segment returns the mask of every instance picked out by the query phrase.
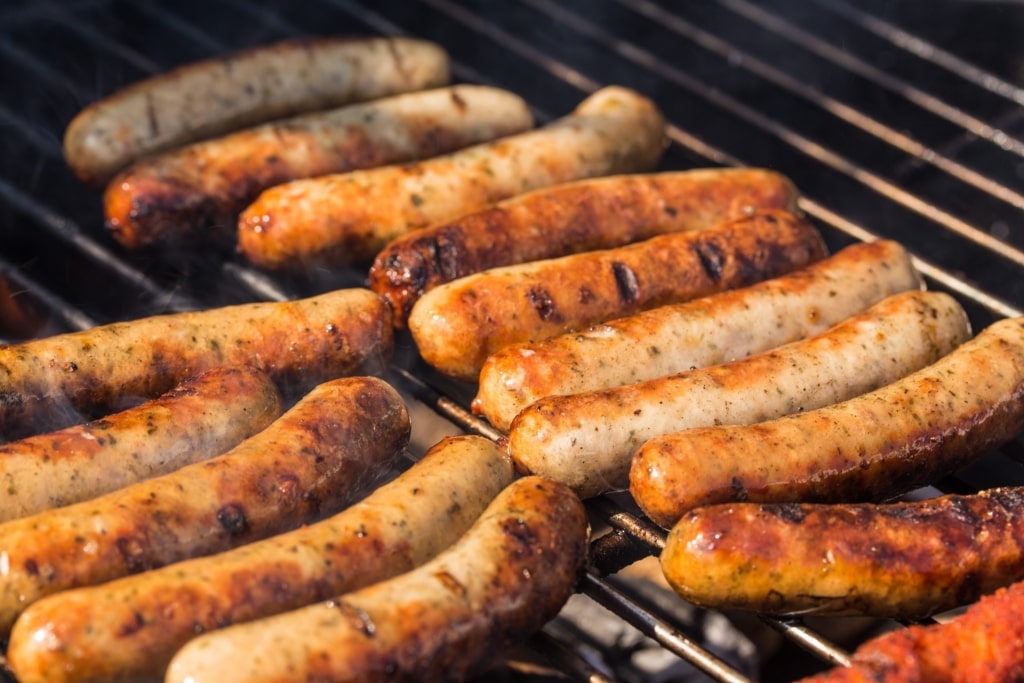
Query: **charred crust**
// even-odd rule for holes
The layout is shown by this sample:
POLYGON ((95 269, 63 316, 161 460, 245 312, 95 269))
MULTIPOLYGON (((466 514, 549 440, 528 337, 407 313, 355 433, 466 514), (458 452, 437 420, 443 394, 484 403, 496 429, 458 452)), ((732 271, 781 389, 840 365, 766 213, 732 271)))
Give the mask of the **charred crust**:
POLYGON ((144 616, 139 611, 134 611, 132 615, 132 619, 128 622, 121 625, 117 630, 117 636, 123 638, 132 636, 142 629, 146 624, 144 616))
POLYGON ((527 293, 527 297, 531 306, 534 308, 541 320, 557 322, 561 321, 563 317, 558 310, 557 306, 548 291, 539 287, 532 287, 527 293))
POLYGON ((616 261, 612 263, 612 269, 616 285, 620 299, 624 304, 632 306, 636 304, 640 298, 640 291, 638 278, 634 270, 624 263, 616 261))
POLYGON ((234 537, 242 535, 248 532, 250 527, 243 507, 238 504, 231 503, 223 506, 217 511, 216 517, 218 522, 221 526, 230 536, 234 537))
POLYGON ((721 247, 717 244, 713 242, 697 242, 694 246, 694 250, 705 273, 712 282, 718 282, 722 279, 725 265, 726 257, 721 247))
POLYGON ((807 512, 804 506, 797 503, 782 503, 777 505, 767 506, 761 508, 769 513, 785 522, 792 524, 800 524, 807 518, 807 512))
POLYGON ((150 564, 147 560, 147 550, 144 543, 137 537, 124 536, 119 538, 115 541, 115 545, 124 562, 129 574, 134 574, 143 572, 151 568, 150 564))

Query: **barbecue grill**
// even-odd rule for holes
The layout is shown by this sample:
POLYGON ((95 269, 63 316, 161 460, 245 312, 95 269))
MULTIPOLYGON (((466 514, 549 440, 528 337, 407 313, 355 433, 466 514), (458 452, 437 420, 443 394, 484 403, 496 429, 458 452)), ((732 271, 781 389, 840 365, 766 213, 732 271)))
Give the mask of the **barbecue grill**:
MULTIPOLYGON (((895 238, 913 252, 930 288, 949 291, 963 303, 976 330, 1024 310, 1024 53, 1018 37, 1024 28, 1024 3, 941 0, 929 3, 893 3, 880 0, 720 0, 686 4, 643 0, 526 0, 501 4, 472 0, 310 0, 306 2, 226 0, 7 0, 0 9, 0 130, 4 151, 0 170, 0 338, 19 340, 159 313, 262 300, 284 300, 363 283, 365 272, 319 270, 287 276, 262 273, 231 252, 170 247, 128 254, 103 229, 98 193, 75 180, 61 157, 60 141, 67 122, 85 105, 123 85, 191 61, 288 37, 323 34, 408 34, 436 41, 451 52, 456 80, 501 86, 525 97, 540 123, 564 115, 587 94, 607 84, 623 84, 654 98, 668 119, 670 143, 660 169, 744 165, 772 167, 791 177, 804 194, 800 207, 818 225, 833 251, 859 239, 895 238)), ((579 587, 586 605, 569 610, 530 642, 516 677, 591 681, 634 680, 638 670, 618 661, 629 654, 587 632, 594 602, 616 624, 636 628, 683 666, 668 667, 661 680, 781 681, 843 661, 860 638, 897 624, 847 619, 744 619, 692 610, 673 595, 649 596, 619 574, 633 562, 657 553, 665 533, 645 520, 620 496, 605 496, 590 503, 599 535, 593 545, 593 567, 579 587), (743 657, 740 646, 717 647, 713 632, 726 616, 745 634, 778 634, 773 646, 743 657)), ((469 412, 468 388, 440 377, 418 359, 410 341, 401 339, 389 380, 438 416, 420 420, 431 428, 499 435, 469 412)), ((959 492, 1024 482, 1024 443, 1018 439, 934 488, 959 492)))

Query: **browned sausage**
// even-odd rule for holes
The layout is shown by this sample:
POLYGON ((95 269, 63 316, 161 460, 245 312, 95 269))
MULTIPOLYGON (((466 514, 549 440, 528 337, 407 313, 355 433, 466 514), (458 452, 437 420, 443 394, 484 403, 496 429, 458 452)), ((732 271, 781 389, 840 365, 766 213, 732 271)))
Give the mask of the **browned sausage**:
POLYGON ((615 247, 671 232, 705 229, 761 208, 796 209, 797 191, 785 177, 766 169, 706 169, 588 179, 537 190, 505 200, 489 208, 397 238, 378 254, 369 274, 369 286, 393 305, 396 326, 404 326, 413 305, 424 292, 440 284, 490 268, 561 256, 584 251, 615 247))

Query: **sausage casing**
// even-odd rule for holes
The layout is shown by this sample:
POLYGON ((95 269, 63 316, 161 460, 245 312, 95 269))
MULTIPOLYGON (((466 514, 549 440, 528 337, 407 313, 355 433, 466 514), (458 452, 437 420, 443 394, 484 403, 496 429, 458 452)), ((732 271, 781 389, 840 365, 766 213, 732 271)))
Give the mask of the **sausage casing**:
POLYGON ((425 563, 453 543, 514 478, 509 456, 490 441, 476 435, 445 438, 406 472, 340 513, 321 522, 208 557, 190 560, 93 587, 61 592, 31 605, 14 624, 7 652, 8 665, 22 683, 122 683, 128 681, 161 680, 172 655, 199 631, 204 632, 294 609, 390 578, 425 563))
POLYGON ((128 487, 92 500, 0 524, 0 555, 4 560, 4 579, 0 586, 0 631, 6 633, 18 615, 32 602, 59 591, 103 582, 197 556, 210 554, 286 531, 341 509, 380 477, 409 440, 409 415, 400 395, 384 381, 370 377, 353 377, 320 384, 267 428, 222 455, 128 487))
POLYGON ((318 383, 344 375, 380 373, 390 358, 394 344, 390 310, 385 302, 368 290, 356 288, 339 290, 292 302, 265 302, 149 317, 0 347, 0 430, 9 438, 18 438, 94 419, 160 395, 184 379, 215 367, 251 365, 266 372, 290 401, 318 383))
POLYGON ((166 73, 132 84, 85 108, 68 125, 63 142, 66 161, 79 178, 96 186, 106 183, 118 170, 144 155, 285 116, 447 84, 451 76, 448 54, 437 44, 405 37, 373 37, 369 38, 323 38, 288 40, 182 66, 166 73))
POLYGON ((664 235, 627 246, 488 270, 431 289, 417 302, 408 321, 409 329, 424 361, 446 374, 467 381, 476 380, 486 357, 508 344, 535 341, 657 306, 687 300, 787 273, 823 258, 828 253, 819 232, 805 219, 788 211, 762 211, 711 230, 664 235))
POLYGON ((630 470, 630 490, 640 507, 657 523, 670 528, 687 510, 705 504, 743 500, 754 502, 833 502, 884 499, 932 482, 1015 437, 1024 424, 1024 317, 998 321, 935 363, 889 385, 835 405, 752 425, 696 428, 649 440, 636 450, 630 470))
POLYGON ((0 445, 0 481, 7 494, 0 500, 0 522, 82 501, 220 454, 269 425, 282 411, 282 400, 276 387, 264 373, 251 367, 216 368, 184 381, 168 393, 130 409, 85 424, 0 445))
POLYGON ((104 206, 107 226, 122 245, 131 249, 168 241, 183 243, 217 242, 234 245, 238 214, 265 189, 292 180, 426 158, 529 129, 534 124, 528 106, 517 95, 495 88, 468 85, 404 94, 270 123, 141 159, 117 175, 104 192, 104 206))
POLYGON ((705 229, 760 208, 796 209, 797 190, 787 178, 766 169, 736 168, 624 175, 577 181, 536 190, 504 200, 491 207, 396 238, 378 254, 369 273, 369 286, 392 304, 396 325, 403 326, 417 298, 437 285, 490 268, 562 256, 578 252, 615 247, 670 232, 705 229))
POLYGON ((649 439, 694 427, 753 423, 836 403, 883 386, 938 360, 971 337, 967 315, 957 301, 946 293, 914 291, 892 296, 819 335, 726 364, 709 367, 601 391, 543 398, 527 407, 512 422, 507 445, 518 469, 562 481, 584 498, 627 487, 632 452, 649 439))
POLYGON ((686 600, 717 609, 742 609, 778 614, 838 614, 920 619, 971 602, 1024 576, 1024 488, 1001 488, 970 495, 947 495, 932 499, 884 504, 723 504, 698 508, 684 515, 670 532, 660 561, 667 580, 686 600))
POLYGON ((524 640, 555 615, 573 592, 585 559, 589 529, 582 504, 568 488, 538 477, 525 477, 508 486, 455 545, 418 569, 328 602, 201 636, 188 644, 171 660, 166 683, 282 682, 291 680, 376 681, 462 680, 494 663, 510 645, 524 640))
POLYGON ((239 249, 253 263, 267 269, 302 269, 314 265, 340 265, 370 261, 390 241, 407 232, 484 208, 494 202, 541 187, 588 177, 648 171, 655 167, 663 151, 664 119, 652 101, 630 90, 615 86, 602 89, 586 99, 570 114, 540 128, 412 164, 389 166, 290 182, 265 191, 239 216, 239 249))
POLYGON ((601 390, 734 360, 821 332, 892 294, 924 286, 906 250, 898 242, 882 240, 848 246, 827 258, 799 270, 746 287, 679 304, 663 306, 579 331, 536 342, 510 345, 489 355, 480 373, 478 392, 472 404, 474 412, 484 415, 495 427, 507 431, 514 417, 528 405, 544 397, 601 390))

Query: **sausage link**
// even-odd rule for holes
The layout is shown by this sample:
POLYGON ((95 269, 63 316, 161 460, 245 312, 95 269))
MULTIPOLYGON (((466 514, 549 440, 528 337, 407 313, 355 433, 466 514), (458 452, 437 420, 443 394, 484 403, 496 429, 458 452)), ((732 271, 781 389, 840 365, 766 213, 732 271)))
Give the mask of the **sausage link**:
POLYGON ((570 114, 543 127, 417 163, 362 170, 287 183, 265 191, 239 217, 239 248, 252 263, 267 269, 302 269, 315 265, 335 266, 370 261, 391 240, 412 230, 479 210, 494 202, 531 190, 582 178, 653 170, 663 151, 664 119, 652 101, 622 87, 607 87, 588 97, 570 114))
POLYGON ((584 498, 627 487, 632 453, 639 445, 652 438, 700 426, 748 424, 826 406, 874 390, 934 362, 970 338, 970 326, 964 309, 946 293, 914 291, 890 297, 822 334, 726 364, 596 392, 544 398, 530 405, 513 420, 507 446, 519 469, 563 482, 584 498))
POLYGON ((714 505, 691 510, 672 528, 660 561, 667 580, 680 595, 692 602, 717 609, 755 610, 774 614, 836 614, 902 618, 922 618, 966 604, 1024 577, 1024 488, 1001 488, 970 495, 948 495, 926 500, 885 504, 854 504, 742 503, 714 505))
POLYGON ((762 211, 711 230, 663 235, 633 245, 499 268, 461 278, 428 291, 415 305, 407 325, 423 359, 441 372, 462 380, 475 381, 487 357, 506 345, 541 339, 650 308, 750 284, 795 270, 827 255, 820 233, 804 218, 785 211, 762 211))
POLYGON ((197 556, 207 555, 286 531, 341 509, 381 476, 407 443, 410 427, 406 407, 397 392, 379 378, 357 377, 336 380, 317 386, 272 425, 222 455, 128 487, 93 500, 0 524, 0 556, 3 560, 4 579, 0 586, 0 632, 6 633, 22 610, 38 599, 60 591, 99 583, 197 556))
POLYGON ((0 445, 0 484, 7 493, 0 501, 0 522, 87 500, 129 485, 223 453, 268 426, 282 412, 282 401, 276 387, 265 374, 255 369, 240 367, 215 369, 186 380, 166 394, 128 410, 83 425, 0 445))
POLYGON ((675 305, 662 306, 587 329, 536 342, 509 345, 488 356, 480 373, 478 392, 472 404, 474 412, 484 415, 495 427, 507 431, 515 416, 534 401, 549 396, 573 394, 606 389, 730 361, 819 333, 891 295, 924 286, 905 249, 898 242, 883 240, 850 245, 832 256, 791 273, 746 287, 675 305))
POLYGON ((327 602, 198 637, 182 648, 169 665, 166 683, 325 681, 458 681, 491 666, 511 645, 523 641, 555 615, 573 592, 586 555, 588 527, 583 505, 568 488, 538 477, 526 477, 508 486, 456 544, 418 569, 327 602))
POLYGON ((184 379, 215 367, 254 366, 269 374, 289 401, 319 383, 345 375, 380 373, 390 358, 394 344, 390 310, 385 302, 367 289, 342 289, 299 301, 244 304, 201 311, 156 316, 0 347, 0 427, 7 438, 18 438, 101 417, 162 394, 184 379))
POLYGON ((217 242, 233 246, 237 235, 235 228, 239 213, 265 189, 295 179, 422 159, 530 129, 534 122, 525 101, 510 92, 482 86, 459 86, 401 95, 283 120, 197 143, 140 160, 117 175, 104 192, 105 223, 122 246, 133 249, 162 242, 187 243, 217 242))
POLYGON ((8 665, 22 683, 123 683, 128 681, 161 680, 173 654, 196 634, 302 607, 406 572, 438 555, 472 525, 491 501, 514 479, 509 456, 487 439, 476 436, 459 436, 442 440, 408 471, 344 511, 322 522, 208 557, 194 559, 97 586, 61 592, 31 605, 14 624, 7 652, 8 665))
POLYGON ((66 161, 79 178, 95 186, 104 185, 116 172, 142 156, 278 118, 409 91, 446 85, 450 79, 449 55, 437 44, 405 37, 325 38, 288 40, 182 66, 163 74, 129 85, 84 109, 68 125, 63 142, 66 161))
POLYGON ((706 229, 758 209, 796 209, 797 191, 787 178, 767 169, 701 169, 677 172, 626 175, 577 181, 537 190, 499 202, 492 207, 396 238, 379 253, 369 273, 369 286, 393 305, 396 326, 404 326, 414 302, 429 289, 466 275, 496 267, 619 246, 670 232, 706 229))
POLYGON ((1024 317, 998 321, 932 365, 884 387, 835 405, 752 425, 695 428, 650 440, 636 450, 630 470, 630 490, 640 507, 657 523, 670 528, 688 509, 712 503, 745 500, 756 502, 829 502, 884 499, 934 481, 1013 438, 1024 426, 1024 317))

